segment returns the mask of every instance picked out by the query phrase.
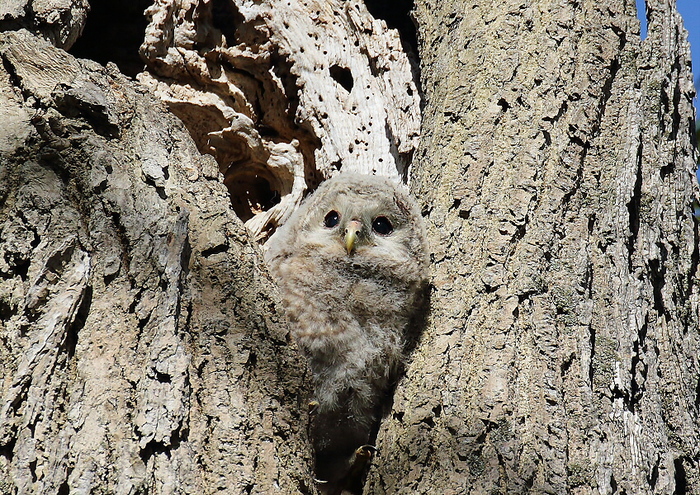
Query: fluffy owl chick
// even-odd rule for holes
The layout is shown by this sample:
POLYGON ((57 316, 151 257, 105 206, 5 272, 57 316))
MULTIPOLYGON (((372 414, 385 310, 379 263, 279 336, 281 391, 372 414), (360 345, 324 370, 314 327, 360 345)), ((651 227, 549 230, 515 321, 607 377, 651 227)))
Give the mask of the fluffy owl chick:
POLYGON ((316 453, 316 476, 333 483, 347 475, 357 455, 356 450, 370 441, 381 414, 381 408, 402 361, 405 331, 416 311, 426 283, 427 261, 424 228, 419 209, 404 187, 387 178, 350 174, 340 174, 321 185, 270 239, 266 259, 272 274, 278 283, 292 331, 308 361, 313 376, 315 397, 311 433, 316 453))

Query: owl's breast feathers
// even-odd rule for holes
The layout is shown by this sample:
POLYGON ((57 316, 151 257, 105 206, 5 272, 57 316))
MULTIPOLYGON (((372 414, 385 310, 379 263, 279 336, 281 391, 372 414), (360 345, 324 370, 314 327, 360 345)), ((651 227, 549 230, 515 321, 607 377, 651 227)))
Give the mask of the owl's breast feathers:
MULTIPOLYGON (((331 263, 319 263, 318 259, 304 259, 297 257, 293 262, 280 265, 282 291, 287 312, 295 337, 308 349, 336 345, 342 348, 360 340, 374 341, 378 347, 391 333, 391 339, 400 338, 414 310, 420 279, 416 277, 397 277, 395 271, 378 269, 355 261, 347 261, 331 263), (336 341, 332 344, 326 341, 313 341, 322 337, 336 341)), ((337 346, 335 351, 342 352, 337 346)))

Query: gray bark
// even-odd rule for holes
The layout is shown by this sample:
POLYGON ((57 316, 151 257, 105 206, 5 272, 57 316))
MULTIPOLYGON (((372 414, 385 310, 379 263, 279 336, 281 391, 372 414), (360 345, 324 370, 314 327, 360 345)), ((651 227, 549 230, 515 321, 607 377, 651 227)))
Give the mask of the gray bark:
POLYGON ((23 28, 34 31, 49 40, 54 45, 68 50, 82 33, 90 7, 87 0, 3 0, 0 4, 0 30, 6 30, 23 28))
POLYGON ((642 43, 633 2, 502 2, 496 7, 482 1, 439 2, 417 1, 426 105, 413 185, 427 213, 434 271, 429 324, 377 441, 383 455, 371 477, 368 493, 433 493, 437 485, 442 493, 700 493, 700 453, 698 333, 698 233, 691 203, 697 198, 692 127, 694 117, 688 43, 673 1, 649 0, 649 35, 642 43))
POLYGON ((306 434, 306 393, 304 369, 277 308, 275 291, 260 261, 260 253, 234 214, 213 158, 200 155, 182 124, 142 88, 123 77, 116 69, 78 60, 25 31, 3 33, 0 39, 0 88, 3 128, 0 137, 0 283, 2 400, 0 404, 0 492, 21 494, 82 493, 290 493, 311 492, 311 453, 306 434))
POLYGON ((673 0, 648 0, 649 36, 641 42, 633 1, 416 1, 424 103, 420 145, 415 152, 420 97, 397 33, 370 15, 362 2, 159 1, 152 9, 142 53, 149 69, 134 83, 115 68, 77 59, 52 45, 68 48, 85 26, 85 2, 13 0, 0 6, 0 31, 0 53, 0 493, 315 493, 307 430, 308 382, 254 239, 287 217, 306 191, 339 168, 401 176, 407 170, 429 226, 433 282, 427 321, 379 434, 365 493, 700 493, 700 362, 697 223, 691 206, 698 197, 694 168, 692 89, 687 41, 673 0), (279 203, 265 202, 270 190, 283 198, 279 203))

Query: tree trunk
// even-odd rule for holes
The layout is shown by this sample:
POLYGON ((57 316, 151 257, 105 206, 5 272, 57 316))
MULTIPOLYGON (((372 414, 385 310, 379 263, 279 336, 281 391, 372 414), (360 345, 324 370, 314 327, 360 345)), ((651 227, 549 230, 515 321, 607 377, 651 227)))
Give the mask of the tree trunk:
POLYGON ((25 31, 3 33, 0 42, 3 132, 0 136, 1 226, 0 286, 2 398, 0 405, 0 492, 21 494, 160 493, 311 493, 311 453, 306 434, 308 397, 302 364, 276 307, 276 297, 258 252, 233 212, 213 158, 200 155, 180 122, 142 88, 124 78, 113 65, 105 69, 92 62, 78 60, 25 31))
POLYGON ((417 9, 426 104, 413 185, 427 215, 434 272, 429 325, 395 397, 394 408, 380 433, 378 445, 383 455, 371 476, 369 493, 456 493, 700 493, 698 318, 698 233, 692 205, 697 196, 692 130, 694 121, 688 43, 673 1, 657 0, 648 2, 649 35, 641 42, 633 2, 501 2, 497 9, 482 1, 454 2, 419 1, 417 9))
MULTIPOLYGON (((427 219, 430 236, 433 285, 427 321, 379 434, 365 493, 700 493, 700 363, 697 226, 692 205, 698 196, 694 172, 692 80, 685 32, 672 0, 648 0, 648 39, 641 41, 633 2, 417 0, 421 82, 417 83, 409 31, 389 29, 376 2, 342 1, 159 0, 151 6, 141 55, 148 68, 131 82, 117 67, 74 58, 58 47, 69 49, 85 23, 85 2, 15 0, 0 9, 0 39, 0 449, 0 493, 316 493, 308 437, 308 381, 257 246, 319 182, 341 169, 409 178, 427 219)), ((93 12, 111 21, 110 4, 94 1, 93 12)), ((129 29, 119 29, 118 42, 103 44, 111 57, 129 29)), ((99 44, 86 27, 86 44, 99 44)))

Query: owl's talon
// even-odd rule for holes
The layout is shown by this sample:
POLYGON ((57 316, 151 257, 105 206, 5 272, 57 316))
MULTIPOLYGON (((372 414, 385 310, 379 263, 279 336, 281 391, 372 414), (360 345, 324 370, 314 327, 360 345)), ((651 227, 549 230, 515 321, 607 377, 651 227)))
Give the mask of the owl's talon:
POLYGON ((309 402, 308 407, 309 408, 308 410, 310 414, 312 414, 316 412, 319 406, 319 402, 314 400, 313 400, 309 402))
POLYGON ((379 454, 379 449, 373 445, 368 444, 360 446, 356 450, 356 455, 359 455, 371 457, 375 454, 379 454))
POLYGON ((327 484, 330 482, 327 480, 322 480, 317 478, 313 478, 313 481, 318 484, 327 484))
POLYGON ((378 449, 373 445, 366 444, 359 447, 355 450, 354 454, 351 459, 351 465, 354 470, 358 468, 363 469, 370 462, 374 455, 379 453, 378 449))

